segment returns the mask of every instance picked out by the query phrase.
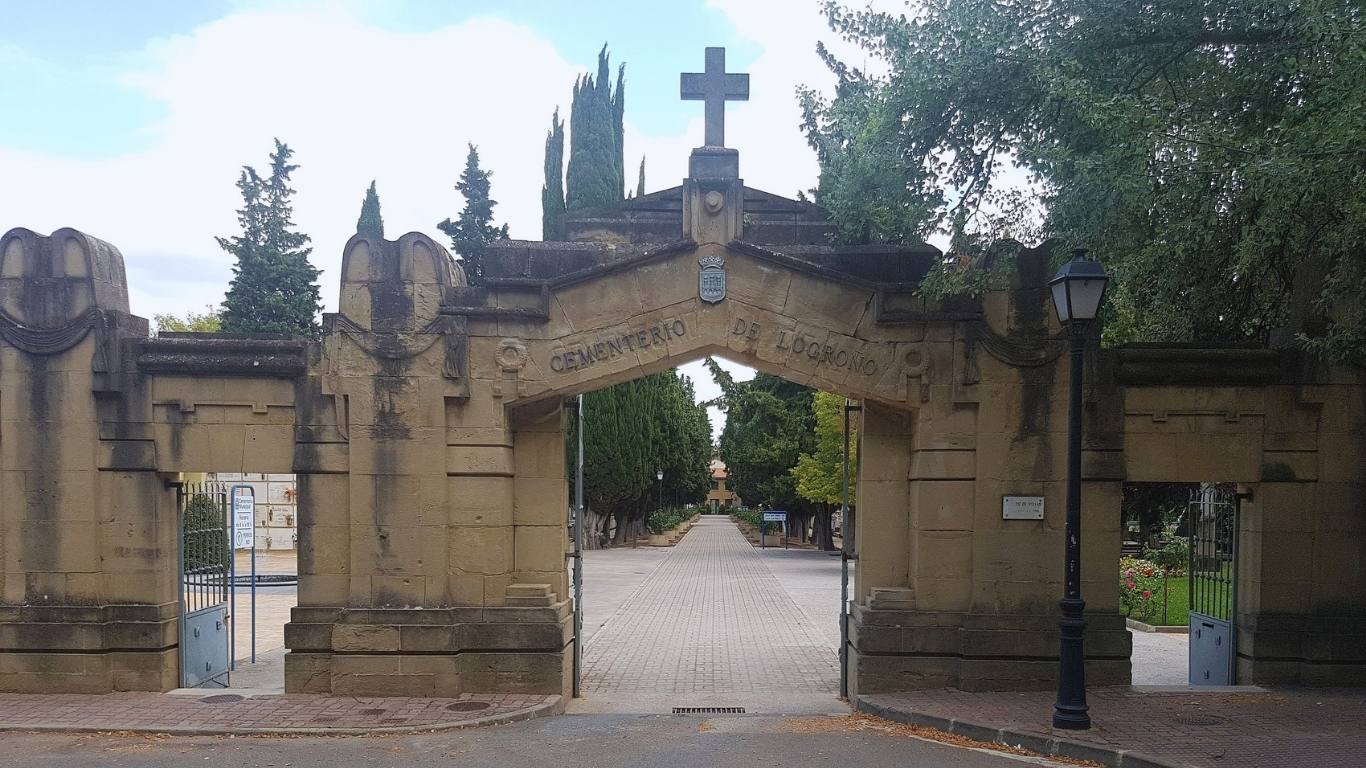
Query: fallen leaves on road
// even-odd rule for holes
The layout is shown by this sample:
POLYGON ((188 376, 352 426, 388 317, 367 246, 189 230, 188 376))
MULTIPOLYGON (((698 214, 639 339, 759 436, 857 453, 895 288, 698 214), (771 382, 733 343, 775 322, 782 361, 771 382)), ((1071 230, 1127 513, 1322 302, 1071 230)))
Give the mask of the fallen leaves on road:
POLYGON ((1054 762, 1070 765, 1091 767, 1100 765, 1097 763, 1050 755, 1044 755, 1023 748, 996 742, 984 742, 929 727, 898 723, 862 713, 857 713, 850 715, 801 718, 783 718, 778 725, 784 733, 796 733, 876 732, 891 736, 921 738, 960 747, 986 750, 1030 757, 1042 757, 1054 762))

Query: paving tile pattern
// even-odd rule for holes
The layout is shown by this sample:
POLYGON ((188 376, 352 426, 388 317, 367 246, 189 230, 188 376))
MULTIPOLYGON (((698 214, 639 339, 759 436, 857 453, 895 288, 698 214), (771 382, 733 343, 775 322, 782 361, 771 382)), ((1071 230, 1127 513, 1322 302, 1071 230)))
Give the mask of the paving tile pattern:
POLYGON ((996 728, 1008 728, 1147 754, 1169 763, 1200 768, 1236 768, 1268 766, 1358 767, 1366 765, 1366 689, 1281 689, 1263 692, 1158 692, 1127 688, 1096 688, 1087 693, 1094 728, 1084 732, 1055 730, 1049 726, 1054 698, 1053 692, 1003 693, 973 693, 947 689, 901 694, 883 694, 861 698, 900 710, 963 720, 996 728))
POLYGON ((753 693, 757 692, 834 693, 838 687, 838 653, 805 611, 797 604, 729 518, 704 516, 585 646, 582 689, 585 695, 626 693, 659 694, 753 693))
POLYGON ((12 730, 30 728, 124 731, 131 730, 180 730, 237 732, 265 729, 356 731, 389 728, 447 727, 483 718, 512 716, 552 702, 556 697, 519 694, 472 694, 454 698, 418 698, 398 697, 366 698, 307 695, 269 695, 244 697, 222 689, 197 695, 143 693, 93 694, 0 694, 0 729, 12 730), (226 703, 210 703, 204 699, 226 695, 241 699, 226 703), (488 706, 476 708, 474 702, 488 706))

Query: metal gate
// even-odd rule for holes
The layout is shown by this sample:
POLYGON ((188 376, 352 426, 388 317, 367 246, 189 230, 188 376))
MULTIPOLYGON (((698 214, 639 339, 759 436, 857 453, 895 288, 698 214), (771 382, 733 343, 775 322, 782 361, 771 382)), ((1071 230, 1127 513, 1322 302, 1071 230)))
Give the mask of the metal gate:
POLYGON ((229 585, 233 553, 231 548, 228 489, 215 483, 180 484, 177 489, 180 524, 179 569, 181 687, 227 687, 230 657, 229 630, 229 585))
POLYGON ((1232 487, 1208 483, 1193 491, 1187 514, 1190 535, 1189 588, 1190 605, 1189 624, 1189 682, 1193 685, 1233 685, 1235 680, 1237 571, 1239 522, 1238 517, 1239 500, 1232 487))

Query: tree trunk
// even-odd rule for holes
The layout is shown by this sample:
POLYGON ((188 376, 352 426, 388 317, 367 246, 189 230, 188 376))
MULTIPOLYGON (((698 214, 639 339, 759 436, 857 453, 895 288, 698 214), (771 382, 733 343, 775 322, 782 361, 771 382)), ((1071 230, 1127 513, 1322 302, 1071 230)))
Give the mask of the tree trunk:
POLYGON ((813 539, 816 546, 823 551, 831 551, 835 549, 833 538, 832 521, 833 511, 829 503, 823 503, 816 512, 813 524, 813 539))

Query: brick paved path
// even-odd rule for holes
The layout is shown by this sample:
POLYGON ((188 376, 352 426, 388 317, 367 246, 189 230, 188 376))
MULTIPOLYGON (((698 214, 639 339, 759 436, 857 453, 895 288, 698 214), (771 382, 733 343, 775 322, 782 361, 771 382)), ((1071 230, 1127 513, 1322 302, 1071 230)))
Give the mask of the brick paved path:
POLYGON ((287 695, 242 696, 226 689, 197 691, 191 694, 126 693, 101 695, 87 694, 0 694, 0 730, 60 730, 185 732, 196 733, 242 733, 278 731, 336 733, 381 732, 387 729, 441 729, 489 719, 516 720, 557 709, 558 696, 510 694, 469 694, 454 698, 415 698, 405 697, 359 698, 347 696, 287 695))
POLYGON ((1366 689, 1281 689, 1269 691, 1229 692, 1160 691, 1124 688, 1094 688, 1087 693, 1094 728, 1083 732, 1054 730, 1050 726, 1054 692, 1007 692, 975 693, 946 689, 911 693, 870 695, 859 699, 895 710, 958 720, 1147 754, 1165 763, 1200 768, 1235 768, 1269 766, 1295 766, 1331 768, 1366 765, 1366 689))
POLYGON ((771 692, 829 694, 838 690, 837 650, 777 580, 757 551, 746 541, 729 518, 704 516, 584 647, 583 694, 630 694, 771 692))

